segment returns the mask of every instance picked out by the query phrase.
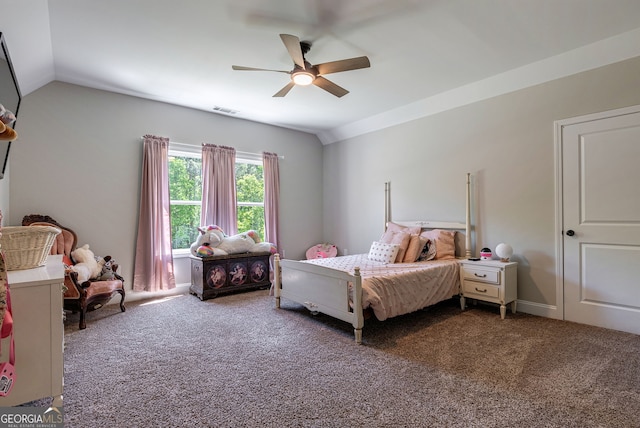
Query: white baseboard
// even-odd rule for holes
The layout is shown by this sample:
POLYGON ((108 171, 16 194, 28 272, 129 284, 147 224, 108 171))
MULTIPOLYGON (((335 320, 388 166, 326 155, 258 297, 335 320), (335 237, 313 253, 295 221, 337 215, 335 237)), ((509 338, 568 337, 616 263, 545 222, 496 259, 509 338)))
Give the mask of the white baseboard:
MULTIPOLYGON (((517 311, 533 315, 555 319, 563 319, 562 314, 555 305, 551 305, 521 300, 517 300, 517 311)), ((125 302, 130 302, 153 298, 158 298, 181 294, 185 294, 189 293, 190 283, 178 284, 173 290, 154 292, 137 292, 129 291, 127 292, 125 302)), ((119 304, 119 296, 115 296, 108 304, 119 304)))
MULTIPOLYGON (((182 294, 188 294, 190 287, 190 282, 185 284, 177 284, 175 288, 171 290, 167 290, 154 292, 135 292, 131 290, 126 290, 125 299, 125 304, 131 302, 155 298, 159 298, 182 294)), ((116 295, 106 304, 120 304, 120 295, 116 295)))
POLYGON ((517 311, 543 317, 551 318, 556 319, 563 319, 561 311, 558 310, 557 306, 553 305, 543 304, 534 302, 519 300, 517 302, 517 311))

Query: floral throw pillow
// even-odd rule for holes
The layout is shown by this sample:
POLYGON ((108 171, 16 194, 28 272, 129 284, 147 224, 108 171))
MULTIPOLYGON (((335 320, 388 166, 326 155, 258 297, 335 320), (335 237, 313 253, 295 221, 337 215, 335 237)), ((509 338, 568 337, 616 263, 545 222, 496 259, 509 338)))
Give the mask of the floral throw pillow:
POLYGON ((431 242, 435 244, 436 250, 436 260, 455 259, 455 231, 435 229, 428 231, 421 232, 421 236, 428 238, 431 242))
POLYGON ((417 261, 425 261, 434 260, 436 257, 436 245, 429 240, 428 240, 424 246, 421 252, 418 257, 417 261))

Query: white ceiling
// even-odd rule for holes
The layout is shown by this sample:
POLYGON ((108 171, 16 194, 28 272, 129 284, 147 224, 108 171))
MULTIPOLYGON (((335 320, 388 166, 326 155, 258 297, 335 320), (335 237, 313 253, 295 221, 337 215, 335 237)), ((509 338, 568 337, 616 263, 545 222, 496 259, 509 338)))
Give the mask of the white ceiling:
POLYGON ((0 0, 3 12, 0 21, 24 96, 54 79, 60 81, 211 111, 217 106, 235 111, 236 117, 314 133, 326 143, 580 71, 640 55, 640 0, 207 0, 0 0), (351 92, 340 99, 317 87, 294 87, 284 99, 271 97, 290 81, 284 73, 231 70, 232 64, 287 71, 294 67, 278 34, 289 33, 314 43, 306 58, 312 64, 365 55, 370 58, 371 68, 333 74, 326 77, 351 92))

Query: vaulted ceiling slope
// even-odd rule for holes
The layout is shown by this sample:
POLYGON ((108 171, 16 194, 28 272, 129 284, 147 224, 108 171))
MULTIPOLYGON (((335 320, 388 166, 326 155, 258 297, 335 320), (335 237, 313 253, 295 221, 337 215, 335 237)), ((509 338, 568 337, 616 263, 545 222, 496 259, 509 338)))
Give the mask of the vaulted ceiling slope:
POLYGON ((180 0, 1 0, 0 29, 5 35, 22 90, 25 95, 54 80, 116 92, 314 133, 326 144, 507 92, 640 55, 640 1, 636 0, 180 0), (295 35, 313 44, 305 58, 312 64, 367 55, 372 67, 332 74, 330 80, 351 92, 339 99, 315 85, 293 88, 284 98, 272 96, 290 81, 288 74, 258 71, 233 71, 231 65, 290 71, 294 66, 279 35, 283 33, 295 35))

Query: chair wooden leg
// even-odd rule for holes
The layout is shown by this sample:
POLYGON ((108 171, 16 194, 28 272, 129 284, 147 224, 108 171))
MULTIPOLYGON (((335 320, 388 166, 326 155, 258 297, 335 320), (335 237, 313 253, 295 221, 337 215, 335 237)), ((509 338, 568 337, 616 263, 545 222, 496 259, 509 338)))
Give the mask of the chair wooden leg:
POLYGON ((81 293, 79 301, 79 305, 80 309, 79 310, 80 314, 79 327, 81 330, 86 328, 86 323, 87 301, 87 292, 85 288, 81 288, 81 293))
POLYGON ((126 309, 124 305, 125 296, 125 292, 126 291, 122 290, 117 291, 121 294, 121 297, 120 308, 122 312, 125 312, 126 309))
POLYGON ((86 314, 86 308, 83 307, 80 311, 79 329, 82 330, 82 329, 86 329, 86 318, 85 320, 86 314))

